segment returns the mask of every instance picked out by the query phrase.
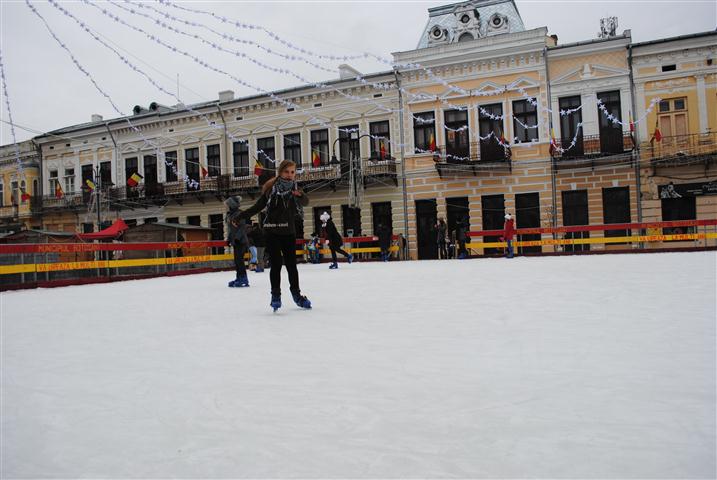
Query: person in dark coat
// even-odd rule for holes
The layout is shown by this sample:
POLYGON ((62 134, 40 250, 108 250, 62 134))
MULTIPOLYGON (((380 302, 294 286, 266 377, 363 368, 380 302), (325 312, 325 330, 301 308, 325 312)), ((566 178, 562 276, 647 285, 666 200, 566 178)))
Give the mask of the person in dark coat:
POLYGON ((264 234, 261 225, 257 223, 253 223, 248 235, 247 233, 250 243, 256 248, 255 259, 256 264, 255 271, 256 273, 260 273, 264 271, 264 256, 266 244, 264 234))
POLYGON ((388 225, 379 224, 377 227, 377 231, 376 233, 379 241, 379 245, 381 252, 381 260, 385 262, 389 260, 390 255, 391 235, 391 231, 388 225))
POLYGON ((295 180, 296 170, 296 164, 289 160, 283 160, 277 170, 278 176, 269 179, 262 187, 261 195, 254 205, 240 214, 240 218, 250 218, 265 209, 266 211, 263 228, 271 265, 270 275, 271 287, 271 300, 270 305, 276 312, 281 306, 281 269, 284 264, 288 272, 291 294, 296 304, 302 308, 311 308, 311 303, 305 296, 301 295, 296 258, 296 217, 303 218, 303 207, 309 204, 309 198, 299 187, 295 180))
POLYGON ((227 209, 226 222, 228 235, 227 244, 233 248, 234 258, 234 262, 236 270, 236 279, 229 282, 228 287, 248 287, 249 285, 244 258, 245 253, 248 251, 249 243, 245 221, 240 216, 241 195, 227 198, 224 203, 227 209))
POLYGON ((468 222, 466 218, 461 218, 456 224, 456 241, 458 245, 458 259, 464 259, 468 257, 468 252, 465 245, 466 245, 468 226, 468 222))
POLYGON ((514 254, 513 245, 513 240, 515 233, 514 219, 510 213, 506 213, 505 218, 504 229, 504 233, 502 239, 507 242, 507 251, 506 258, 513 258, 514 254))
POLYGON ((328 212, 323 212, 320 217, 322 224, 322 237, 328 242, 332 257, 332 264, 328 267, 331 269, 338 269, 337 257, 336 253, 340 253, 347 258, 349 264, 353 261, 353 256, 342 249, 343 240, 328 212))
POLYGON ((436 242, 438 247, 439 255, 439 259, 447 259, 448 257, 446 242, 447 225, 443 218, 440 218, 435 226, 436 232, 436 242))

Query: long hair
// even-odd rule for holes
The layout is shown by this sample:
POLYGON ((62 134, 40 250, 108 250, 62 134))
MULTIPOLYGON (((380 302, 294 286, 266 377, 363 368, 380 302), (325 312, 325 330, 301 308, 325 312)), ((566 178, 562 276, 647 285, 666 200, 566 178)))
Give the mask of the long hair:
POLYGON ((272 189, 277 179, 285 169, 292 166, 296 166, 295 162, 291 161, 292 160, 284 159, 280 164, 277 170, 277 175, 265 182, 262 188, 262 194, 265 194, 272 189))

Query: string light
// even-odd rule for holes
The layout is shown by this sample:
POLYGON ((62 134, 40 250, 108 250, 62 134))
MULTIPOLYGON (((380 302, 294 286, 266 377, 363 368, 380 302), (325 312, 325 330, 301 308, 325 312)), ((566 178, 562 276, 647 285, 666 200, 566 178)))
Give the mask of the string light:
POLYGON ((24 177, 24 169, 20 157, 19 145, 17 143, 12 114, 9 97, 7 89, 7 83, 2 55, 2 50, 0 50, 0 77, 2 80, 3 92, 5 99, 6 106, 10 123, 10 129, 14 147, 16 163, 18 170, 18 175, 20 178, 24 177))

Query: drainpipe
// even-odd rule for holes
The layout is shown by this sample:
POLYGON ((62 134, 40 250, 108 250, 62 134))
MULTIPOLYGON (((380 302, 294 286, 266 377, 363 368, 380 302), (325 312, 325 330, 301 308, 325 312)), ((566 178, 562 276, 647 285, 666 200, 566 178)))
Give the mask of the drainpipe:
MULTIPOLYGON (((550 157, 551 180, 552 210, 552 227, 557 228, 557 199, 556 184, 555 161, 552 155, 550 157)), ((551 93, 549 72, 548 65, 548 50, 547 45, 544 45, 543 50, 545 69, 547 92, 547 100, 548 108, 550 108, 551 102, 551 93)), ((549 112, 549 127, 548 136, 550 137, 553 127, 552 115, 549 112)), ((554 240, 556 237, 555 233, 553 233, 554 240)))
MULTIPOLYGON (((637 129, 632 132, 635 143, 635 149, 636 153, 634 157, 635 165, 635 170, 637 203, 638 223, 642 223, 643 219, 642 208, 641 187, 640 166, 641 157, 639 146, 639 138, 637 129)), ((636 103, 634 79, 633 73, 632 52, 632 45, 631 42, 628 46, 628 58, 629 76, 631 96, 631 104, 633 115, 636 115, 636 103)), ((644 244, 640 241, 640 249, 644 248, 644 244)))
POLYGON ((404 121, 403 108, 403 100, 401 88, 398 68, 394 66, 394 73, 399 100, 399 116, 400 138, 401 172, 403 199, 404 232, 406 244, 406 258, 410 258, 410 247, 408 225, 407 193, 406 184, 405 161, 404 121))
MULTIPOLYGON (((114 146, 115 172, 116 178, 119 178, 118 171, 120 158, 119 157, 119 151, 117 143, 108 125, 109 122, 105 122, 105 126, 112 141, 114 146)), ((108 201, 108 219, 111 218, 111 202, 108 201)), ((117 211, 119 217, 119 208, 117 211)), ((98 208, 99 211, 99 205, 98 208)), ((99 229, 99 224, 98 227, 99 229)))
MULTIPOLYGON (((30 139, 36 149, 38 156, 39 184, 39 192, 35 192, 35 195, 39 197, 35 200, 37 208, 39 206, 39 213, 41 221, 42 219, 42 215, 43 203, 42 199, 44 194, 44 181, 42 155, 42 150, 40 145, 34 139, 30 139)), ((31 203, 31 218, 35 218, 32 211, 33 207, 31 203)), ((43 226, 41 222, 41 227, 44 228, 44 224, 43 226)))

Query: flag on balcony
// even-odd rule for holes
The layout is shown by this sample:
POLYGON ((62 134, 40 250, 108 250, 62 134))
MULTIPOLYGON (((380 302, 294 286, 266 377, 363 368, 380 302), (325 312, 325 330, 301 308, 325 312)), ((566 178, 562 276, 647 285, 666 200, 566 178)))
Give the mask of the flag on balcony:
POLYGON ((55 185, 55 197, 59 199, 63 197, 64 195, 64 193, 59 181, 56 181, 55 185))
POLYGON ((318 151, 316 150, 312 150, 312 166, 316 168, 320 166, 321 162, 320 156, 318 151))
POLYGON ((134 187, 138 185, 141 179, 143 179, 143 176, 136 172, 130 176, 127 181, 127 185, 131 187, 134 187))
POLYGON ((86 179, 86 184, 89 189, 90 192, 94 191, 96 187, 96 186, 92 180, 90 179, 86 179))
POLYGON ((435 152, 436 150, 436 145, 435 138, 433 133, 431 133, 429 140, 429 149, 431 152, 435 152))
POLYGON ((263 166, 259 159, 256 159, 256 164, 254 170, 254 175, 259 176, 261 176, 262 175, 264 170, 263 167, 263 166))
POLYGON ((206 178, 208 175, 208 171, 204 166, 204 165, 200 163, 200 169, 202 178, 206 178))
POLYGON ((635 129, 634 124, 634 119, 633 119, 631 111, 629 111, 629 124, 630 132, 634 132, 635 129))
POLYGON ((506 160, 510 160, 512 157, 512 152, 511 148, 509 144, 506 140, 504 136, 502 129, 500 132, 500 138, 499 140, 501 145, 503 146, 506 160))
POLYGON ((21 201, 23 202, 28 201, 31 199, 31 195, 27 193, 23 188, 21 191, 21 201))
POLYGON ((549 151, 551 156, 553 156, 558 150, 558 148, 554 130, 555 129, 551 128, 551 137, 549 151))
POLYGON ((379 149, 380 159, 383 160, 386 158, 386 153, 387 155, 385 144, 383 140, 380 140, 379 146, 380 145, 379 149))
POLYGON ((655 141, 660 142, 662 139, 662 135, 659 128, 657 119, 656 122, 655 129, 654 131, 652 139, 651 138, 650 142, 655 141))

